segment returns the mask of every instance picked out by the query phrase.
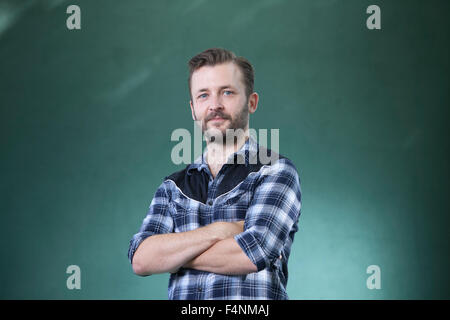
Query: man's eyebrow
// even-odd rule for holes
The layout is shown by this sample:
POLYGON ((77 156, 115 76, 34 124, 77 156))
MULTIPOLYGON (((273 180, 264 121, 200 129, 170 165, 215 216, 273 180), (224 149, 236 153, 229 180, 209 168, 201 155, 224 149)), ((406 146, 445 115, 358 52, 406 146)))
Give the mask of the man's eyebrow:
MULTIPOLYGON (((228 88, 235 90, 236 90, 234 86, 230 85, 225 85, 220 87, 219 86, 219 90, 222 90, 228 88)), ((207 88, 203 88, 198 90, 197 89, 197 94, 201 92, 205 92, 210 90, 207 88)))

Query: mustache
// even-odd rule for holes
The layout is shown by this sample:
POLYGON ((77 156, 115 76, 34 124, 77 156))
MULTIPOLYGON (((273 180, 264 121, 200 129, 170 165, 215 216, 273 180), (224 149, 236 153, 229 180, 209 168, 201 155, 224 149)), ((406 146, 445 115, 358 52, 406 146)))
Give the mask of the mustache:
POLYGON ((230 117, 219 111, 215 111, 211 113, 206 117, 205 122, 207 122, 212 119, 216 117, 219 117, 225 119, 230 119, 230 117))

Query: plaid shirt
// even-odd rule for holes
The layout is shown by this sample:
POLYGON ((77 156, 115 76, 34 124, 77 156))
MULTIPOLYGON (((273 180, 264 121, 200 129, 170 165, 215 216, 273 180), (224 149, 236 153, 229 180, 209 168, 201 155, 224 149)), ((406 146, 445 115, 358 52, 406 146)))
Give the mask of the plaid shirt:
POLYGON ((128 256, 130 263, 136 250, 141 242, 148 237, 155 234, 190 231, 217 221, 232 221, 245 220, 244 231, 234 237, 243 251, 255 265, 259 271, 245 275, 226 275, 184 268, 170 275, 168 294, 168 299, 236 299, 288 299, 286 291, 288 276, 288 260, 301 209, 301 193, 299 177, 296 168, 290 160, 259 145, 250 137, 238 151, 230 156, 214 179, 205 160, 207 150, 191 164, 184 169, 167 176, 157 190, 151 203, 147 214, 138 233, 134 235, 130 242, 128 256), (262 161, 261 152, 277 161, 262 161))

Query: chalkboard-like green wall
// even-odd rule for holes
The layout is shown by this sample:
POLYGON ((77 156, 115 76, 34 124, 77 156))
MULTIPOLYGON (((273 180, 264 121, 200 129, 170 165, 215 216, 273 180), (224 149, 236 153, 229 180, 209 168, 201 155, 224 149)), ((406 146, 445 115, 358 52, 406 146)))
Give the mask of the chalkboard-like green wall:
POLYGON ((250 128, 280 128, 280 152, 291 159, 299 170, 303 194, 302 214, 289 263, 288 293, 291 299, 450 299, 449 254, 449 38, 449 1, 378 1, 344 0, 284 1, 271 0, 187 1, 86 1, 0 1, 0 184, 1 244, 0 299, 167 299, 168 273, 142 278, 134 275, 126 257, 129 240, 138 229, 162 177, 182 168, 171 162, 171 132, 178 127, 193 131, 187 84, 187 62, 194 54, 211 47, 225 47, 249 59, 255 67, 255 90, 261 95, 257 112, 250 117, 250 128), (366 7, 376 3, 381 11, 381 29, 368 30, 366 7), (68 265, 78 265, 81 270, 81 289, 69 290, 66 285, 68 265), (76 3, 81 11, 81 29, 68 30, 66 8, 76 3), (373 264, 381 268, 381 289, 368 289, 366 269, 373 264))

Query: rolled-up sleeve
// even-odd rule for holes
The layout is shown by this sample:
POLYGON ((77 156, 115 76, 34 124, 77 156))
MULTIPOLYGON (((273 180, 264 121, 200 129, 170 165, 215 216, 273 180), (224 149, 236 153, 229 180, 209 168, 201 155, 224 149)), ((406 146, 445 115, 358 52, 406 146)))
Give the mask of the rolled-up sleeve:
POLYGON ((294 165, 289 159, 284 158, 279 160, 274 164, 268 167, 263 167, 261 173, 260 180, 255 188, 252 200, 247 211, 244 226, 244 231, 234 237, 237 242, 244 252, 255 265, 259 271, 271 266, 279 257, 282 250, 288 241, 287 237, 297 231, 297 225, 300 214, 301 206, 301 192, 299 176, 294 165))
POLYGON ((170 213, 168 194, 166 190, 164 181, 158 188, 153 197, 146 216, 143 221, 138 233, 135 234, 130 241, 128 252, 128 258, 131 264, 136 250, 141 243, 143 241, 148 237, 155 234, 160 234, 173 232, 173 219, 170 213))

